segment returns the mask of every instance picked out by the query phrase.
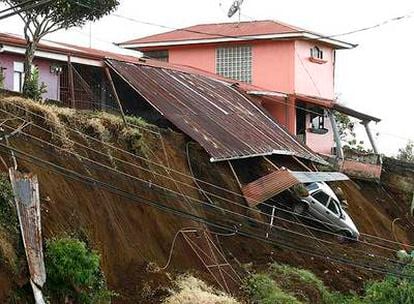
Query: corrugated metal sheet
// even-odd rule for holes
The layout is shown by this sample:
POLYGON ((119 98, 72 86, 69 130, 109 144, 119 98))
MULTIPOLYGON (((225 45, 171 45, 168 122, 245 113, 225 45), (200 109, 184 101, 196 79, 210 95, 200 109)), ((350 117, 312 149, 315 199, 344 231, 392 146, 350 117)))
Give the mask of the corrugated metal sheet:
POLYGON ((242 192, 246 200, 251 207, 257 206, 258 204, 262 203, 280 193, 300 183, 289 171, 285 170, 278 170, 280 171, 275 171, 247 185, 242 188, 242 192))
POLYGON ((31 279, 37 286, 42 287, 46 280, 46 274, 43 256, 43 250, 41 228, 40 200, 39 195, 38 181, 36 176, 29 174, 23 174, 12 169, 10 169, 10 176, 16 203, 23 242, 25 248, 31 279))
POLYGON ((339 181, 344 181, 349 180, 349 177, 342 173, 338 172, 304 172, 292 171, 291 174, 298 180, 302 183, 309 183, 322 181, 326 182, 339 181))
POLYGON ((123 62, 108 59, 108 65, 156 109, 177 127, 200 144, 211 156, 213 161, 218 161, 236 159, 273 154, 292 155, 322 163, 326 163, 308 148, 300 143, 283 128, 276 123, 265 110, 258 106, 247 96, 225 83, 214 78, 175 70, 123 62))

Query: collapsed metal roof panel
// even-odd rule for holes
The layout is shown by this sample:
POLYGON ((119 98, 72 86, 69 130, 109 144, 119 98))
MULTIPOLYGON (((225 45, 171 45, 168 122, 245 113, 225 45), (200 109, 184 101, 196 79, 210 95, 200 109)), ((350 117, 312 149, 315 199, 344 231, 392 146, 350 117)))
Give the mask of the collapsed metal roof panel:
POLYGON ((310 183, 323 181, 325 182, 340 181, 344 181, 349 180, 349 177, 342 173, 338 172, 307 172, 291 171, 290 173, 298 180, 302 183, 310 183))
POLYGON ((326 163, 307 147, 299 142, 283 128, 276 123, 265 110, 258 106, 245 94, 228 84, 210 77, 176 70, 111 60, 107 60, 108 65, 149 103, 177 127, 200 144, 211 155, 211 161, 220 161, 275 154, 293 155, 321 163, 326 163))

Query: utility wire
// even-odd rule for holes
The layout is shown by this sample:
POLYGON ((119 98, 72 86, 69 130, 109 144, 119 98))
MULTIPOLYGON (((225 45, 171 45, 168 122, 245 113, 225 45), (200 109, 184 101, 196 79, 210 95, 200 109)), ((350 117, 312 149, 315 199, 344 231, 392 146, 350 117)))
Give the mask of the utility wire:
MULTIPOLYGON (((81 134, 98 143, 106 146, 110 148, 126 154, 133 157, 155 165, 164 169, 170 171, 180 174, 180 175, 191 179, 195 179, 202 183, 216 188, 227 192, 243 199, 245 197, 238 193, 222 187, 212 184, 200 179, 195 178, 194 176, 190 176, 182 172, 165 166, 161 164, 139 156, 130 152, 111 145, 88 135, 81 134)), ((256 212, 260 212, 259 210, 248 207, 244 205, 238 204, 230 200, 211 192, 205 191, 207 193, 215 197, 227 202, 235 204, 239 207, 245 208, 256 212)), ((8 103, 13 106, 21 109, 44 120, 52 121, 42 116, 27 109, 5 100, 8 103)), ((325 223, 317 220, 285 209, 277 208, 279 210, 304 218, 314 220, 324 225, 325 223)), ((106 157, 107 155, 101 152, 81 144, 75 141, 69 140, 73 143, 87 149, 100 154, 106 157)), ((397 243, 393 241, 370 235, 366 234, 360 234, 365 236, 378 239, 392 243, 406 246, 405 244, 397 243)), ((54 136, 63 137, 54 133, 49 130, 42 127, 36 124, 36 127, 50 133, 54 136)), ((24 119, 10 112, 4 110, 0 110, 5 113, 13 116, 18 119, 25 121, 24 119)), ((137 165, 128 163, 136 168, 146 171, 148 171, 148 169, 137 165)), ((68 129, 77 134, 80 134, 78 130, 67 127, 68 129)), ((177 181, 182 184, 193 188, 198 189, 192 185, 177 181)), ((125 161, 115 157, 111 157, 115 160, 125 163, 125 161)), ((262 205, 272 208, 274 206, 269 204, 263 203, 262 205)), ((331 225, 327 223, 327 225, 336 228, 340 228, 339 226, 331 225)), ((268 216, 268 214, 261 212, 262 215, 268 216)), ((162 176, 166 179, 168 177, 162 176)))
MULTIPOLYGON (((328 244, 334 244, 334 243, 311 236, 307 235, 275 225, 274 228, 303 237, 313 239, 317 241, 324 242, 328 244)), ((267 227, 268 224, 264 222, 256 220, 250 217, 241 214, 236 212, 233 212, 227 209, 219 208, 222 211, 243 217, 244 217, 252 221, 263 224, 267 227)), ((42 142, 42 143, 47 145, 49 143, 44 141, 39 138, 31 136, 25 132, 21 131, 20 133, 42 142)), ((71 153, 79 159, 80 158, 93 162, 90 158, 86 159, 82 156, 76 153, 71 153)), ((391 261, 397 263, 401 263, 382 256, 377 255, 377 257, 382 258, 387 261, 391 261)), ((105 171, 108 167, 101 163, 96 164, 97 166, 104 167, 105 171)), ((112 169, 115 173, 123 174, 125 173, 118 170, 112 169)), ((363 254, 366 254, 366 252, 359 250, 353 250, 358 251, 363 254)), ((50 144, 54 149, 58 148, 57 146, 50 144)), ((163 189, 172 192, 174 192, 169 189, 163 189)), ((200 201, 201 204, 207 204, 204 202, 200 201)), ((131 177, 130 175, 126 175, 127 177, 131 177)), ((298 223, 292 222, 294 225, 298 223)), ((143 182, 148 183, 148 180, 143 182)), ((50 153, 52 151, 46 150, 50 153)), ((42 150, 42 146, 38 146, 41 148, 42 150)), ((152 185, 157 185, 153 183, 152 185)), ((11 127, 5 126, 9 128, 11 127)), ((395 252, 394 250, 391 251, 395 252)))
POLYGON ((5 9, 0 11, 0 15, 9 11, 12 10, 19 8, 20 8, 25 5, 28 4, 32 3, 38 0, 29 0, 24 2, 23 2, 13 6, 11 6, 7 4, 5 4, 9 6, 5 9))
POLYGON ((140 196, 123 190, 115 186, 81 174, 75 171, 64 168, 60 166, 27 153, 23 151, 2 143, 0 143, 0 146, 10 151, 17 153, 17 157, 30 162, 36 166, 41 166, 49 168, 58 173, 67 177, 95 187, 103 188, 110 192, 136 202, 145 204, 163 211, 201 223, 226 231, 231 232, 244 237, 261 241, 268 244, 275 245, 282 248, 295 251, 301 253, 341 264, 350 266, 368 271, 397 276, 398 277, 406 277, 412 279, 412 277, 395 271, 388 271, 380 266, 374 266, 369 264, 359 263, 345 258, 329 257, 320 254, 307 248, 305 249, 298 246, 292 245, 272 239, 267 239, 255 234, 224 225, 190 213, 176 209, 170 206, 163 205, 158 202, 148 200, 140 196))
MULTIPOLYGON (((257 209, 247 206, 238 203, 234 201, 218 195, 209 191, 201 190, 203 193, 208 194, 223 201, 259 214, 267 217, 270 215, 257 209)), ((131 166, 138 169, 151 173, 170 180, 174 180, 174 178, 165 176, 159 173, 141 166, 130 163, 114 156, 113 155, 112 159, 120 162, 127 166, 131 166)), ((341 229, 341 227, 328 223, 325 223, 319 220, 274 206, 275 208, 284 212, 293 214, 300 217, 313 220, 321 224, 327 225, 328 227, 341 229)), ((70 139, 70 142, 83 148, 98 154, 102 156, 107 157, 108 155, 102 152, 84 145, 70 139)), ((64 137, 38 125, 32 122, 32 126, 49 133, 54 137, 58 137, 64 139, 64 137)), ((22 120, 23 122, 27 122, 26 120, 8 111, 0 109, 1 112, 11 115, 15 118, 22 120)), ((74 152, 52 144, 48 142, 41 140, 46 144, 53 146, 55 148, 63 150, 69 153, 74 153, 74 152)), ((199 188, 187 183, 182 182, 177 180, 178 183, 196 190, 200 190, 199 188)), ((331 234, 335 236, 339 236, 338 234, 319 229, 317 231, 323 232, 327 234, 331 234)), ((244 199, 244 197, 238 193, 230 191, 231 193, 239 197, 244 199)), ((381 248, 390 250, 394 252, 396 250, 391 248, 381 246, 381 248)), ((280 219, 292 223, 296 223, 283 218, 275 217, 276 219, 280 219)), ((263 205, 268 207, 273 208, 273 205, 268 204, 264 203, 263 205)), ((79 155, 78 157, 84 158, 89 160, 91 159, 79 155)), ((193 179, 193 177, 188 175, 184 176, 193 179)), ((197 200, 196 198, 186 196, 189 198, 197 200)), ((306 226, 316 230, 317 228, 306 226)), ((295 224, 303 225, 305 224, 297 223, 295 224)), ((148 181, 140 181, 148 183, 148 181)), ((166 168, 167 172, 170 169, 166 168)), ((38 139, 37 137, 32 139, 38 139)), ((108 169, 112 169, 109 166, 108 169)), ((371 244, 367 242, 363 243, 371 244)), ((373 246, 379 246, 378 244, 373 246)), ((33 137, 29 134, 27 135, 33 137)), ((143 160, 147 160, 146 158, 143 160)), ((90 160, 94 162, 96 161, 90 160)))
POLYGON ((2 20, 13 16, 18 14, 23 13, 28 10, 35 9, 41 6, 46 5, 54 1, 52 0, 44 0, 37 3, 34 3, 30 5, 26 6, 16 10, 13 12, 0 16, 0 20, 2 20))

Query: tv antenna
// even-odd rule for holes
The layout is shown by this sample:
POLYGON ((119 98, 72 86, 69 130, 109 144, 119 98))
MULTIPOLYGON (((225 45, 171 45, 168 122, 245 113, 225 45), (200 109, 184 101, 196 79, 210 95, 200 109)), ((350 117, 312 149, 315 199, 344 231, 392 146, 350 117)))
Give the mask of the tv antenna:
POLYGON ((230 18, 234 16, 238 11, 239 14, 239 21, 240 23, 241 15, 241 6, 244 0, 234 0, 234 1, 228 12, 228 17, 230 18))

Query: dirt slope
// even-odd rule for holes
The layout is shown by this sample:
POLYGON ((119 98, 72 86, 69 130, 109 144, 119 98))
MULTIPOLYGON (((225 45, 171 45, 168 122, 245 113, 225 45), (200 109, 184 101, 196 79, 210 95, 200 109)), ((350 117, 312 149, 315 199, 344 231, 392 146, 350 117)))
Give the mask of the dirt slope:
MULTIPOLYGON (((9 140, 12 146, 26 153, 19 160, 19 169, 34 172, 39 176, 42 206, 42 217, 45 240, 67 234, 74 235, 86 241, 101 254, 103 269, 110 287, 121 295, 114 303, 157 303, 166 293, 164 289, 171 282, 165 272, 153 271, 154 265, 163 266, 167 261, 173 238, 179 230, 185 227, 201 227, 201 224, 152 207, 136 200, 141 198, 180 210, 224 225, 240 227, 252 233, 264 235, 266 230, 246 218, 253 217, 265 222, 269 219, 230 203, 227 199, 245 205, 244 200, 237 195, 203 184, 202 188, 226 199, 220 199, 210 195, 207 199, 192 179, 167 170, 138 158, 144 157, 171 167, 186 174, 191 175, 186 152, 186 145, 189 139, 170 130, 159 130, 139 122, 142 127, 125 130, 120 119, 112 116, 77 112, 32 104, 20 99, 5 99, 0 96, 0 118, 19 117, 34 123, 23 130, 30 135, 21 134, 9 140), (130 198, 116 194, 95 184, 86 184, 58 173, 28 156, 33 156, 115 186, 122 193, 129 193, 130 198), (130 152, 124 153, 100 144, 84 135, 89 135, 130 152), (172 189, 176 194, 156 188, 156 184, 172 189), (96 151, 71 143, 72 139, 96 151), (235 212, 229 214, 208 204, 235 212), (97 165, 93 161, 103 163, 106 169, 97 165), (67 126, 80 132, 68 131, 67 126), (128 176, 123 175, 116 171, 125 172, 128 176), (198 200, 208 202, 202 205, 198 200), (34 136, 46 142, 38 141, 34 136)), ((259 270, 272 261, 278 261, 311 269, 333 288, 345 291, 361 288, 364 280, 375 276, 369 271, 335 263, 324 258, 332 253, 339 256, 350 255, 355 259, 358 254, 348 248, 355 248, 363 252, 369 249, 360 244, 346 245, 338 244, 334 237, 308 230, 288 222, 280 221, 280 227, 306 235, 325 238, 331 245, 282 230, 273 231, 273 235, 279 242, 296 246, 314 248, 322 257, 311 257, 300 251, 271 246, 248 238, 236 236, 222 236, 215 239, 235 268, 240 263, 253 263, 259 270)), ((348 196, 351 215, 363 232, 386 238, 392 238, 391 223, 395 217, 405 212, 405 208, 394 208, 395 204, 381 193, 377 194, 378 187, 370 184, 341 183, 348 196), (359 191, 369 187, 369 192, 359 191)), ((202 148, 193 143, 190 147, 190 162, 195 175, 199 178, 239 193, 239 187, 226 163, 211 164, 202 148)), ((172 263, 167 271, 173 274, 194 271, 205 280, 212 281, 206 270, 183 239, 179 238, 173 251, 172 263)), ((412 236, 403 231, 406 227, 402 223, 397 236, 404 242, 413 241, 412 236)), ((5 128, 6 132, 21 125, 22 121, 14 119, 7 122, 5 128)), ((9 166, 11 162, 9 150, 1 148, 1 155, 9 166)), ((4 302, 8 292, 0 293, 0 302, 4 302)), ((374 252, 393 257, 392 253, 378 250, 374 252)), ((290 220, 298 220, 280 212, 280 216, 290 220)))

